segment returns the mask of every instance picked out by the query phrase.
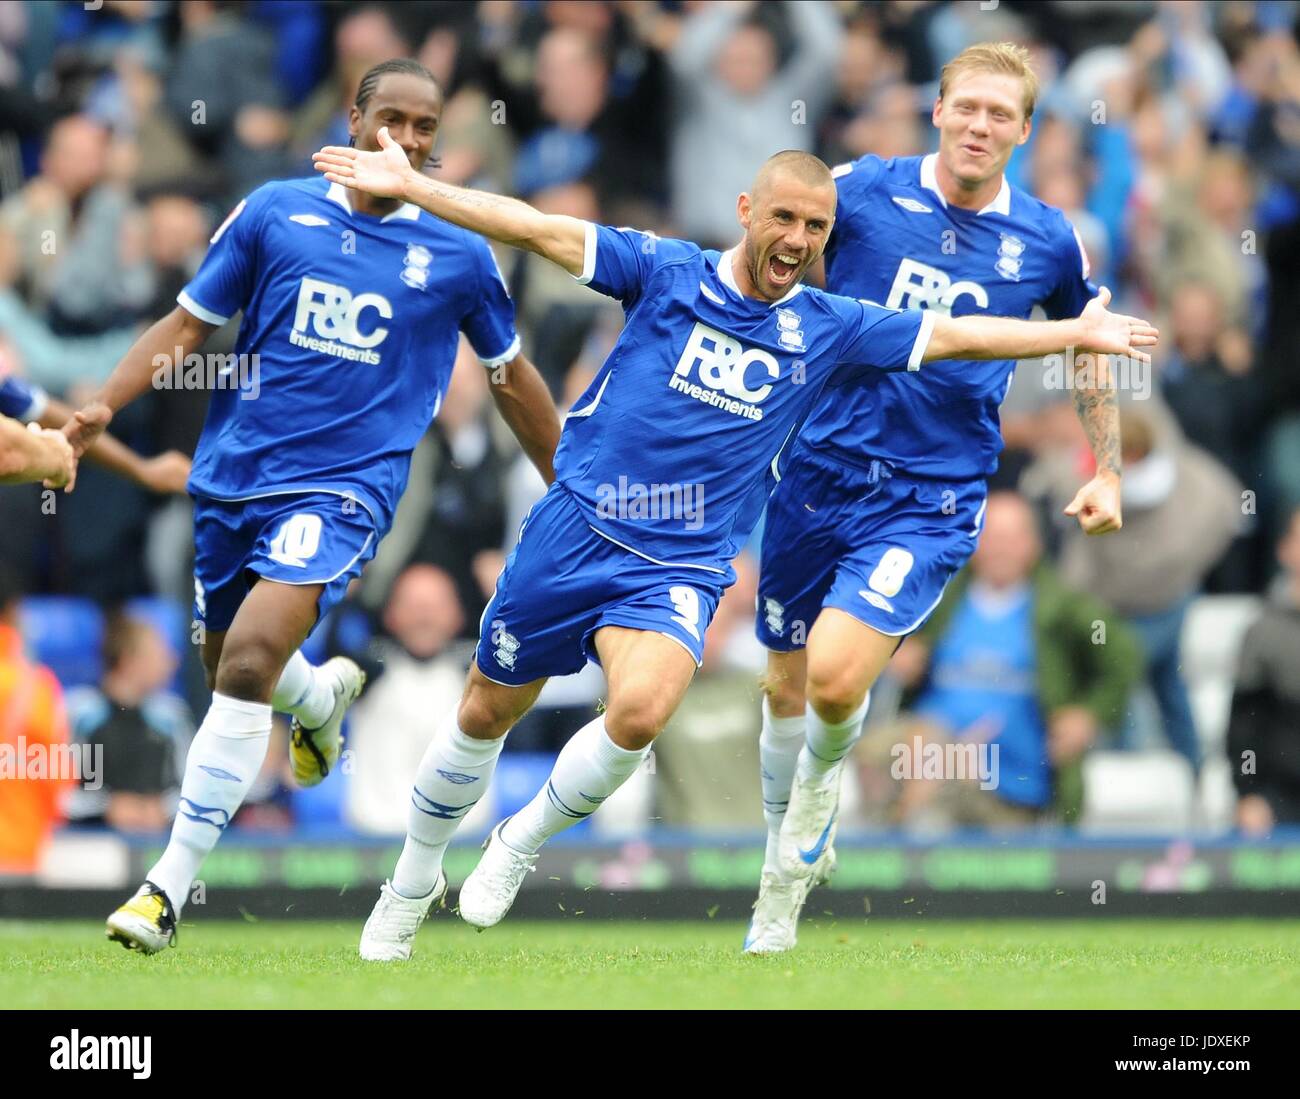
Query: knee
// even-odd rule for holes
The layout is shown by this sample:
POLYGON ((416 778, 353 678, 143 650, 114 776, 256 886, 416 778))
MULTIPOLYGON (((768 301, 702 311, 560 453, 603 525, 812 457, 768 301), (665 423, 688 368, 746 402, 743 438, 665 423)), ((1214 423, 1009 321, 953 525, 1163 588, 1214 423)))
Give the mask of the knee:
POLYGON ((839 724, 849 719, 861 705, 865 698, 867 688, 855 680, 854 676, 842 667, 837 668, 832 664, 821 666, 814 664, 809 667, 806 690, 808 702, 821 720, 830 724, 839 724))
POLYGON ((227 640, 214 674, 209 670, 209 681, 214 689, 227 696, 250 701, 269 702, 283 663, 273 644, 261 638, 227 640))
POLYGON ((457 714, 457 721, 459 729, 469 736, 481 739, 496 739, 505 735, 517 716, 511 711, 503 708, 501 704, 494 700, 491 693, 471 681, 464 693, 457 714))
POLYGON ((627 750, 641 750, 652 743, 669 719, 671 712, 663 703, 647 694, 612 700, 605 716, 606 733, 615 744, 627 750))

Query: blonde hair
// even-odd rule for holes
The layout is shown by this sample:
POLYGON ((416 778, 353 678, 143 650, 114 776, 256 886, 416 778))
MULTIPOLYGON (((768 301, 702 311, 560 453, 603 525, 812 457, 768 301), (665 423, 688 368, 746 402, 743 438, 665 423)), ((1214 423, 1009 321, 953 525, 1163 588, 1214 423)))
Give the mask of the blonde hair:
POLYGON ((1026 48, 1010 42, 991 43, 979 43, 968 47, 945 65, 941 71, 939 97, 944 98, 953 82, 962 75, 971 71, 980 71, 1013 76, 1022 80, 1025 119, 1032 117, 1038 92, 1038 79, 1030 64, 1030 54, 1026 48))

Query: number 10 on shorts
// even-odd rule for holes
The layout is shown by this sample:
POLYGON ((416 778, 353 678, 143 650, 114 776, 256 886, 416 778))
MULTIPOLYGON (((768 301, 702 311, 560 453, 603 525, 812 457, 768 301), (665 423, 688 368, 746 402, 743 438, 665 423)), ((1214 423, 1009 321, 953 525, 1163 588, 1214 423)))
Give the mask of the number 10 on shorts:
POLYGON ((311 513, 299 513, 291 516, 285 521, 271 542, 269 558, 278 563, 300 568, 306 568, 306 561, 315 555, 319 548, 322 528, 322 521, 318 515, 311 513))

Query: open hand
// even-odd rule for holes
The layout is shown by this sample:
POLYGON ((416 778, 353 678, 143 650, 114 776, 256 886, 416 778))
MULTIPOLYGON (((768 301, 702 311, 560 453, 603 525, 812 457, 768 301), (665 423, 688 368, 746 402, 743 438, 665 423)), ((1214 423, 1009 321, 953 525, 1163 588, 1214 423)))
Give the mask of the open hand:
POLYGON ((402 198, 407 181, 415 173, 404 151, 390 136, 386 126, 378 131, 379 151, 363 151, 352 147, 326 146, 313 155, 313 166, 332 182, 382 198, 402 198))
POLYGON ((1125 355, 1135 362, 1150 363, 1150 354, 1142 349, 1158 344, 1159 330, 1144 319, 1108 312, 1107 307, 1111 300, 1111 293, 1107 287, 1101 287, 1097 296, 1086 305, 1080 317, 1082 329, 1076 352, 1084 353, 1125 355))

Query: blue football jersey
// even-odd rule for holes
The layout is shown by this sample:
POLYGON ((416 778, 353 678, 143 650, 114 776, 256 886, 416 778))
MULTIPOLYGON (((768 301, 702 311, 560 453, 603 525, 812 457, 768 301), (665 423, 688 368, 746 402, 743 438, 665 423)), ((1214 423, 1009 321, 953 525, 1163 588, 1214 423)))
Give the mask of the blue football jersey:
POLYGON ((0 414, 25 422, 35 421, 43 414, 49 398, 43 389, 21 379, 9 377, 0 381, 0 414))
MULTIPOLYGON (((955 316, 982 313, 1024 319, 1040 304, 1051 319, 1076 318, 1096 292, 1080 240, 1064 214, 1005 182, 995 200, 978 212, 948 207, 934 178, 937 153, 929 156, 884 160, 870 155, 834 169, 838 192, 837 218, 825 253, 828 290, 906 310, 932 310, 955 316)), ((998 410, 1012 379, 1015 361, 947 361, 919 376, 880 374, 872 386, 840 386, 833 380, 803 426, 801 442, 851 465, 882 459, 914 475, 953 480, 981 479, 994 472, 1002 447, 998 410)))
POLYGON ((182 308, 215 325, 243 310, 231 382, 215 387, 189 485, 191 492, 220 500, 237 500, 293 491, 350 494, 386 527, 407 481, 410 455, 435 414, 450 379, 461 330, 488 367, 512 359, 519 351, 511 300, 485 240, 407 204, 382 218, 353 212, 344 188, 318 178, 267 183, 239 204, 215 234, 200 270, 177 298, 182 308))
POLYGON ((745 297, 737 289, 729 253, 705 252, 693 244, 629 230, 588 225, 584 270, 578 280, 623 303, 627 323, 609 356, 566 420, 556 459, 557 479, 575 496, 596 532, 654 561, 692 566, 731 577, 729 562, 750 535, 773 483, 779 458, 833 371, 845 380, 919 368, 932 326, 932 315, 888 309, 798 285, 776 304, 745 297))

